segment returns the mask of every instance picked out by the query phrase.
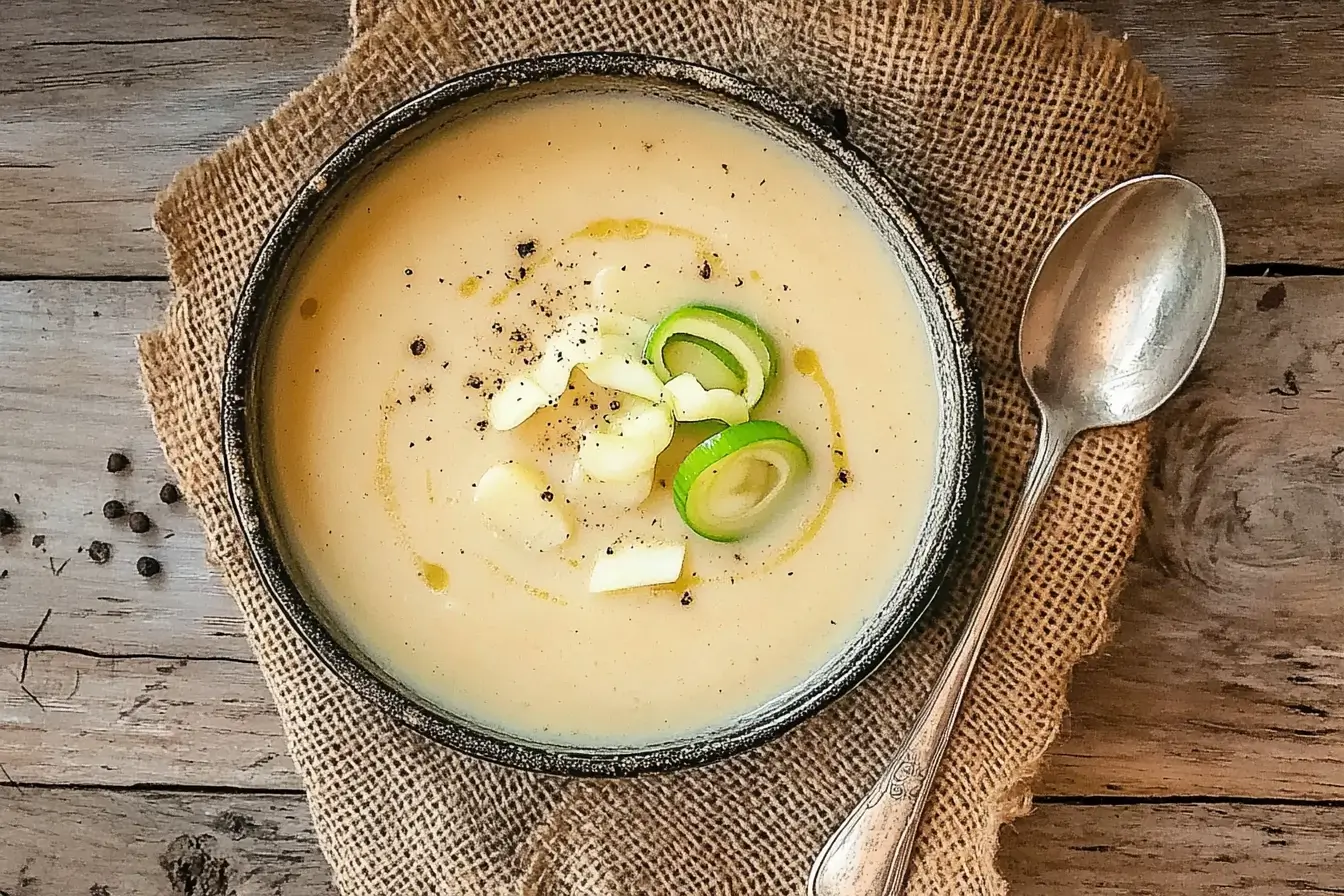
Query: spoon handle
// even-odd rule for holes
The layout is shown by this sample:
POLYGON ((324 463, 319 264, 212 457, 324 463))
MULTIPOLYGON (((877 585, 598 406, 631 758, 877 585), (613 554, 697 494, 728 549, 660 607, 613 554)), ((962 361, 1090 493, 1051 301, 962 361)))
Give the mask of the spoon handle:
POLYGON ((874 786, 831 837, 816 858, 808 883, 809 896, 894 896, 904 887, 922 816, 942 756, 948 742, 973 671, 1037 509, 1072 435, 1061 434, 1043 417, 1035 454, 1020 498, 986 584, 938 680, 905 741, 874 786))

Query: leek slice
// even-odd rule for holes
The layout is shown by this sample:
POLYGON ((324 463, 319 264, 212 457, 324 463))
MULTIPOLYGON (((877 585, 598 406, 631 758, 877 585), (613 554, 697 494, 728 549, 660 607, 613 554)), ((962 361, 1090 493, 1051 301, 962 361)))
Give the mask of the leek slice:
POLYGON ((666 382, 681 373, 697 374, 697 380, 712 387, 730 387, 740 378, 740 391, 749 408, 756 406, 778 370, 777 352, 769 335, 751 319, 729 309, 705 304, 689 304, 674 310, 654 327, 645 344, 644 352, 658 376, 666 382), (693 370, 679 369, 672 365, 693 365, 693 370))
POLYGON ((694 532, 708 539, 721 542, 738 541, 768 521, 786 496, 796 487, 808 470, 808 455, 800 440, 787 427, 772 421, 751 421, 729 427, 704 441, 690 452, 680 466, 673 480, 674 503, 681 517, 694 532))

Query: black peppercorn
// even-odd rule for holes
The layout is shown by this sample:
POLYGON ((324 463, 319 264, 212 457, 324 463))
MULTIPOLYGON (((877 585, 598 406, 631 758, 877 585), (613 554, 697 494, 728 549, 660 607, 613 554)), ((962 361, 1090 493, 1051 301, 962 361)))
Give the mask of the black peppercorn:
POLYGON ((161 570, 161 565, 156 559, 146 556, 142 556, 137 561, 136 567, 138 574, 145 578, 149 578, 158 575, 161 570))
POLYGON ((417 357, 423 354, 427 348, 427 344, 423 338, 418 337, 410 343, 409 349, 412 355, 417 357))
POLYGON ((88 550, 88 557, 95 563, 100 565, 105 563, 111 558, 111 547, 108 543, 101 541, 95 540, 90 543, 88 550))
POLYGON ((150 531, 154 524, 145 513, 137 511, 130 514, 128 521, 129 527, 131 531, 137 534, 144 534, 150 531))
POLYGON ((159 497, 162 503, 171 505, 179 501, 181 497, 181 493, 177 486, 171 483, 166 483, 160 488, 159 497))
POLYGON ((107 471, 111 473, 119 473, 129 468, 130 464, 129 458, 125 455, 119 452, 114 452, 109 455, 107 462, 107 471))
POLYGON ((0 509, 0 535, 9 535, 18 529, 18 524, 14 516, 8 510, 0 509))
POLYGON ((126 510, 124 504, 120 501, 114 499, 106 502, 103 506, 102 511, 105 518, 109 520, 115 520, 120 518, 126 514, 126 510))

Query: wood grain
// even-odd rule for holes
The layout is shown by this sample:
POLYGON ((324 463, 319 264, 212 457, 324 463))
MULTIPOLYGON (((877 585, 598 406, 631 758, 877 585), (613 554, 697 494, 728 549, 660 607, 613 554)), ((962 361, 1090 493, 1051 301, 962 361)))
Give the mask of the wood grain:
POLYGON ((1061 5, 1086 13, 1098 27, 1129 42, 1138 57, 1169 86, 1180 115, 1177 138, 1170 154, 1170 168, 1208 188, 1224 220, 1230 263, 1291 262, 1344 266, 1344 220, 1338 213, 1344 194, 1344 53, 1344 5, 1303 0, 1267 3, 1257 0, 1209 0, 1175 3, 1165 0, 1072 0, 1061 5))
MULTIPOLYGON (((97 3, 90 0, 18 0, 7 5, 0 39, 0 255, 0 275, 162 275, 163 248, 150 223, 152 197, 177 170, 253 122, 337 59, 346 41, 345 4, 335 2, 214 0, 165 5, 149 0, 97 3)), ((1179 4, 1161 0, 1076 0, 1063 5, 1082 10, 1115 35, 1127 35, 1139 54, 1169 84, 1184 121, 1171 166, 1208 187, 1224 214, 1232 263, 1289 262, 1344 265, 1344 219, 1337 212, 1344 195, 1344 54, 1344 5, 1299 0, 1266 6, 1258 0, 1215 0, 1179 4)))
POLYGON ((298 794, 183 794, 167 792, 120 792, 0 787, 0 893, 22 896, 322 896, 335 893, 326 865, 317 848, 306 805, 298 794))
POLYGON ((0 282, 0 495, 0 504, 17 516, 21 530, 0 540, 0 602, 0 643, 25 644, 49 608, 53 612, 41 634, 42 642, 102 652, 201 657, 250 658, 237 608, 203 563, 203 536, 185 501, 169 507, 158 501, 159 488, 169 477, 139 389, 134 336, 154 325, 169 293, 164 283, 64 282, 0 282), (124 519, 109 523, 100 510, 109 498, 149 513, 157 527, 145 536, 131 534, 124 519), (164 573, 150 582, 138 577, 134 566, 140 555, 152 555, 162 562, 164 573), (87 546, 95 538, 111 544, 113 553, 109 563, 98 567, 87 558, 87 546), (133 468, 115 476, 106 471, 108 453, 115 450, 130 456, 133 468))
POLYGON ((1291 805, 1228 805, 1196 803, 1141 805, 1045 805, 1003 831, 999 863, 1014 896, 1057 896, 1061 894, 1107 894, 1133 896, 1166 896, 1195 894, 1256 896, 1344 893, 1344 848, 1337 833, 1344 828, 1344 808, 1291 805))
MULTIPOLYGON (((0 788, 0 891, 15 896, 104 896, 183 896, 317 896, 334 892, 316 846, 305 805, 298 794, 217 794, 0 788)), ((1344 807, 1192 805, 1043 805, 1005 831, 999 862, 1016 896, 1054 896, 1061 893, 1118 894, 1230 894, 1265 896, 1340 892, 1344 887, 1344 850, 1337 835, 1344 826, 1344 807)))
POLYGON ((0 274, 163 275, 165 251, 151 224, 153 198, 175 171, 214 149, 244 127, 257 122, 286 97, 336 61, 348 40, 347 5, 341 2, 217 0, 169 5, 152 0, 20 0, 6 4, 4 26, 0 30, 0 239, 0 274))
POLYGON ((1344 278, 1296 278, 1282 281, 1232 280, 1213 339, 1193 379, 1159 417, 1144 541, 1118 605, 1119 636, 1103 659, 1081 666, 1071 693, 1072 735, 1054 745, 1045 787, 1048 791, 1344 797, 1344 538, 1344 278))
POLYGON ((22 650, 0 649, 0 782, 67 784, 139 785, 147 783, 205 787, 294 788, 300 784, 288 756, 279 720, 257 666, 249 662, 123 657, 95 657, 56 650, 32 651, 25 662, 22 650))
MULTIPOLYGON (((1344 277, 1234 280, 1205 363, 1159 424, 1159 468, 1148 498, 1152 521, 1119 607, 1120 634, 1105 656, 1082 666, 1072 693, 1069 734, 1055 746, 1037 792, 1058 795, 1132 794, 1334 798, 1344 797, 1344 650, 1344 619, 1338 614, 1344 583, 1344 407, 1344 277)), ((250 658, 235 607, 203 564, 200 531, 185 509, 154 504, 163 464, 133 384, 133 333, 149 325, 167 296, 164 283, 0 283, 0 409, 16 425, 0 443, 0 496, 22 491, 21 517, 25 530, 0 542, 0 565, 12 571, 0 584, 0 723, 17 725, 17 736, 0 738, 0 761, 18 780, 68 783, 293 786, 278 725, 255 667, 225 662, 250 658), (177 535, 143 541, 93 513, 109 495, 141 503, 177 535), (30 656, 30 675, 42 674, 38 699, 66 694, 80 673, 81 693, 45 715, 17 686, 23 649, 49 608, 53 613, 35 643, 40 647, 75 648, 97 656, 49 650, 30 656), (133 557, 143 549, 165 560, 163 579, 145 583, 134 574, 133 557), (131 475, 112 477, 102 466, 110 448, 127 448, 137 465, 131 475), (99 568, 77 550, 95 536, 114 543, 113 562, 99 568), (190 660, 169 674, 149 654, 190 660), (152 701, 125 719, 118 717, 144 695, 152 701), (45 552, 30 545, 35 531, 47 534, 45 552), (73 557, 59 578, 50 567, 73 557)))

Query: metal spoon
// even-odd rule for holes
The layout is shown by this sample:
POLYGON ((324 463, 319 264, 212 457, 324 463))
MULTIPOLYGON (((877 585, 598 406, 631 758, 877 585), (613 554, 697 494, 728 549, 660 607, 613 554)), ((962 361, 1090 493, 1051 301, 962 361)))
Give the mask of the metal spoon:
POLYGON ((914 850, 921 816, 973 671, 1037 509, 1068 444, 1084 430, 1135 422, 1157 410, 1186 379, 1208 339, 1220 304, 1225 270, 1224 242, 1218 216, 1208 196, 1193 183, 1170 175, 1154 175, 1126 181, 1098 196, 1076 213, 1050 246, 1035 275, 1023 313, 1019 339, 1020 364, 1041 416, 1036 453, 993 569, 942 674, 903 745, 873 788, 829 840, 816 860, 807 886, 810 896, 893 896, 903 887, 914 850))

